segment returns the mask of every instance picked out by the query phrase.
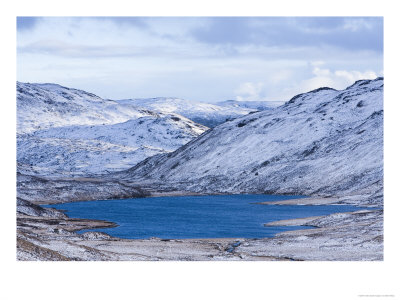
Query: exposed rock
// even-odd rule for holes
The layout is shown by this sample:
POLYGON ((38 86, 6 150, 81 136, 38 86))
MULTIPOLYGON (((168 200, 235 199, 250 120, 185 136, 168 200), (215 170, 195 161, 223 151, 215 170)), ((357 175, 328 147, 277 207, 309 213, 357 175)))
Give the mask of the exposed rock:
POLYGON ((98 200, 122 198, 143 197, 150 194, 139 187, 139 186, 114 180, 97 178, 63 178, 53 179, 19 173, 17 175, 17 196, 21 199, 27 200, 33 203, 42 204, 50 204, 66 202, 79 201, 98 200))
POLYGON ((42 208, 41 206, 33 204, 28 201, 24 200, 20 198, 17 198, 17 213, 19 213, 30 216, 39 216, 57 218, 66 218, 66 215, 59 211, 55 209, 49 208, 42 208))
MULTIPOLYGON (((330 260, 352 261, 363 260, 383 260, 383 210, 376 210, 374 211, 361 211, 349 213, 340 213, 318 218, 310 218, 310 220, 303 220, 302 225, 319 227, 317 229, 299 230, 282 232, 275 237, 270 239, 263 239, 253 240, 239 246, 235 250, 236 253, 248 258, 266 255, 281 258, 289 258, 293 260, 315 260, 319 261, 330 260)), ((292 222, 292 220, 287 220, 286 225, 299 225, 292 222)), ((278 225, 283 226, 285 221, 280 221, 278 225)))
MULTIPOLYGON (((75 231, 88 228, 115 226, 109 222, 91 220, 71 219, 67 218, 62 220, 45 217, 29 217, 18 214, 17 256, 19 260, 383 260, 383 227, 382 210, 375 211, 361 211, 350 213, 341 213, 323 217, 315 217, 303 220, 302 225, 319 227, 315 229, 300 230, 283 232, 273 238, 255 239, 202 239, 168 240, 153 238, 142 240, 131 240, 115 238, 100 232, 89 232, 77 235, 75 231)), ((286 224, 282 220, 280 225, 300 225, 287 219, 286 224)))

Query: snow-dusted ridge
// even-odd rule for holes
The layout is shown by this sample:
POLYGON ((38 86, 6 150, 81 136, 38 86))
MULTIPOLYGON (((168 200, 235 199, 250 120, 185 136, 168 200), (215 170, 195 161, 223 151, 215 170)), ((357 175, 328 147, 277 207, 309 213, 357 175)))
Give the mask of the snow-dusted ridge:
POLYGON ((55 84, 33 84, 17 82, 17 161, 21 164, 30 166, 40 175, 62 176, 99 174, 126 169, 133 166, 145 158, 157 154, 170 152, 185 144, 202 133, 208 128, 177 114, 155 112, 140 108, 130 104, 121 104, 115 101, 103 99, 93 94, 80 90, 72 89, 55 84))
POLYGON ((242 107, 238 105, 234 106, 226 105, 221 105, 195 101, 186 100, 178 98, 159 97, 155 98, 145 98, 117 100, 119 104, 130 105, 134 105, 138 107, 145 108, 154 111, 166 113, 174 113, 179 114, 188 118, 195 122, 211 128, 220 124, 229 119, 233 119, 247 114, 256 111, 257 109, 253 107, 242 107))
POLYGON ((115 101, 103 99, 93 94, 81 90, 73 89, 54 84, 34 84, 17 82, 17 133, 29 133, 38 130, 56 127, 75 125, 91 125, 114 124, 126 121, 133 118, 137 118, 149 115, 152 112, 132 106, 121 106, 115 101))
POLYGON ((147 159, 130 170, 118 175, 122 178, 138 181, 168 182, 177 189, 201 192, 215 192, 238 193, 248 192, 305 194, 310 195, 348 195, 359 194, 370 195, 363 200, 365 204, 382 204, 383 174, 383 77, 372 80, 361 80, 344 90, 322 88, 296 96, 283 105, 273 110, 255 113, 224 123, 204 133, 199 137, 170 154, 158 155, 147 159))

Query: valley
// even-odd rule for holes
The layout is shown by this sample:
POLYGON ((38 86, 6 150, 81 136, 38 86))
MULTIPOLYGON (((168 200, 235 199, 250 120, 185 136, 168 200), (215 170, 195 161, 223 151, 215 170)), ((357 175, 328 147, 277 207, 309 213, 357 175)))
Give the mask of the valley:
POLYGON ((360 80, 344 90, 321 88, 294 97, 282 105, 261 110, 259 102, 245 107, 230 102, 228 111, 221 106, 215 114, 203 112, 209 105, 201 105, 198 111, 194 108, 176 109, 178 101, 165 101, 172 98, 154 98, 146 104, 135 100, 105 100, 90 93, 51 84, 17 84, 18 127, 17 134, 17 257, 21 260, 265 260, 383 260, 383 77, 372 80, 360 80), (271 238, 187 239, 164 240, 157 238, 138 240, 123 239, 92 232, 77 234, 77 230, 117 225, 103 221, 71 219, 61 212, 37 205, 82 201, 178 195, 224 195, 263 194, 311 196, 309 202, 299 201, 295 205, 342 204, 367 207, 372 210, 339 213, 303 220, 290 220, 281 224, 298 224, 315 228, 282 232, 271 238), (197 117, 187 113, 196 111, 197 117), (159 103, 166 102, 164 109, 159 103))

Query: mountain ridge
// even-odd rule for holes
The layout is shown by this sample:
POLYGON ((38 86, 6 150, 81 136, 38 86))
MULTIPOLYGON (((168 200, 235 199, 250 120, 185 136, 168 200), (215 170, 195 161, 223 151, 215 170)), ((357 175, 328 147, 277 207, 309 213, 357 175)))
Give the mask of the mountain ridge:
POLYGON ((272 193, 318 195, 350 195, 356 193, 369 194, 370 198, 363 200, 365 204, 378 205, 382 204, 383 186, 383 77, 372 80, 358 81, 344 90, 337 90, 324 88, 297 95, 283 105, 271 111, 257 112, 222 124, 206 132, 182 147, 169 154, 159 155, 147 159, 133 168, 118 175, 126 180, 164 182, 168 182, 176 188, 200 193, 272 193))
POLYGON ((56 84, 32 84, 17 82, 17 161, 21 164, 30 165, 37 174, 51 176, 88 176, 126 169, 136 164, 147 157, 161 153, 166 153, 174 150, 208 129, 208 128, 177 114, 156 112, 130 105, 120 105, 117 101, 103 99, 91 93, 85 91, 69 88, 56 84))
POLYGON ((147 109, 159 112, 168 113, 175 113, 183 116, 195 122, 211 128, 216 126, 226 121, 227 120, 242 116, 255 111, 253 108, 235 107, 223 106, 215 104, 197 101, 192 101, 178 98, 166 97, 157 97, 153 98, 139 98, 116 100, 118 102, 124 104, 128 104, 147 109))

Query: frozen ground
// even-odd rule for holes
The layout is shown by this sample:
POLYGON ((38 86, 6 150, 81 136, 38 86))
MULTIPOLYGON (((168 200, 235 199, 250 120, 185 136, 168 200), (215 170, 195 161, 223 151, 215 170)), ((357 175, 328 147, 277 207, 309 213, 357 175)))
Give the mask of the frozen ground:
POLYGON ((30 165, 37 175, 64 176, 87 176, 91 174, 103 174, 109 172, 123 170, 133 166, 148 157, 162 153, 168 153, 182 146, 208 129, 182 116, 170 113, 157 113, 128 104, 123 104, 110 100, 106 100, 87 92, 68 88, 53 84, 30 84, 17 82, 17 118, 18 122, 17 141, 17 161, 21 164, 30 165))
POLYGON ((381 205, 383 185, 383 77, 375 80, 361 80, 344 90, 338 90, 323 88, 296 96, 285 104, 272 110, 255 113, 224 123, 204 133, 200 136, 172 153, 157 155, 147 159, 128 171, 119 173, 117 178, 135 181, 150 181, 154 183, 169 184, 180 190, 204 193, 261 193, 298 194, 318 196, 347 196, 349 204, 355 196, 355 203, 366 205, 381 205))

